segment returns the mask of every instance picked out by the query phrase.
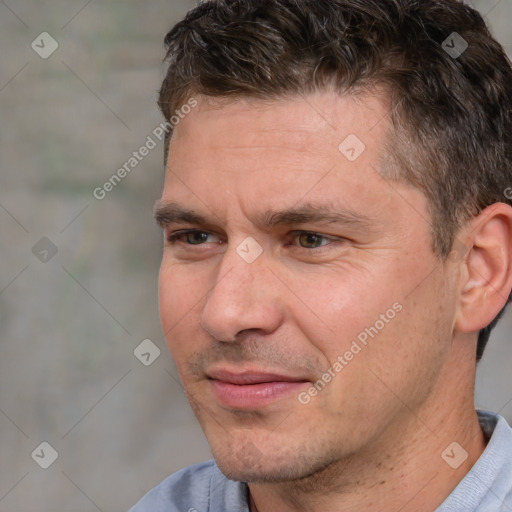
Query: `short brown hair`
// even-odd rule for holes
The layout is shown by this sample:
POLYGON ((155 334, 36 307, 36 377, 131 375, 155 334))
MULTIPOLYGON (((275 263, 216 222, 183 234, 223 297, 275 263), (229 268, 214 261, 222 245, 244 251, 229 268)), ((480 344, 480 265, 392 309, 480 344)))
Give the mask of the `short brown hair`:
MULTIPOLYGON (((491 35, 482 17, 477 11, 457 0, 210 0, 193 9, 166 35, 168 70, 160 92, 159 105, 167 121, 190 96, 277 98, 292 94, 304 94, 334 86, 336 90, 347 93, 385 88, 394 107, 389 110, 393 128, 388 147, 389 160, 385 170, 392 177, 415 186, 427 196, 432 218, 432 248, 443 261, 452 249, 456 233, 463 223, 493 203, 510 201, 503 193, 512 183, 512 67, 502 47, 491 35)), ((478 335, 477 361, 481 358, 491 331, 504 310, 478 335)))

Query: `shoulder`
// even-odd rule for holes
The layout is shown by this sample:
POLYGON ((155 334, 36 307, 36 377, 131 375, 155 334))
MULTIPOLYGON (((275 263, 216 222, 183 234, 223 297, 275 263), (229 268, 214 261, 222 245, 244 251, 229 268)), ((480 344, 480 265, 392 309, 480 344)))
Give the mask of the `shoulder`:
POLYGON ((463 479, 446 500, 435 512, 449 512, 463 510, 469 512, 494 512, 512 510, 512 429, 504 418, 497 414, 479 410, 478 415, 481 427, 488 441, 487 445, 483 453, 463 479))
POLYGON ((213 459, 183 469, 169 476, 158 485, 147 493, 129 512, 172 512, 176 511, 185 512, 216 512, 217 506, 213 504, 220 501, 224 503, 236 501, 241 504, 245 500, 246 484, 230 480, 221 473, 213 459))
POLYGON ((212 474, 216 466, 215 461, 211 460, 191 466, 185 468, 169 476, 145 495, 129 512, 170 512, 176 510, 186 512, 193 507, 192 502, 207 502, 212 474))

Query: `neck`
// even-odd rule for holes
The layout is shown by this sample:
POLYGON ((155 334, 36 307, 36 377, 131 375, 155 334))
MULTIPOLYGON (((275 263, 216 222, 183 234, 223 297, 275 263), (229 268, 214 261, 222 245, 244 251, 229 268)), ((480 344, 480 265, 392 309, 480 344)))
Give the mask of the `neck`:
POLYGON ((383 512, 395 512, 402 509, 411 512, 422 512, 435 509, 441 504, 464 477, 482 453, 486 444, 473 403, 473 385, 467 382, 453 383, 452 392, 446 393, 447 386, 442 386, 421 409, 414 411, 404 406, 403 414, 375 441, 353 456, 339 461, 321 471, 298 481, 259 484, 249 483, 251 498, 251 512, 271 512, 275 510, 282 512, 333 512, 342 510, 346 512, 368 512, 376 510, 383 512))

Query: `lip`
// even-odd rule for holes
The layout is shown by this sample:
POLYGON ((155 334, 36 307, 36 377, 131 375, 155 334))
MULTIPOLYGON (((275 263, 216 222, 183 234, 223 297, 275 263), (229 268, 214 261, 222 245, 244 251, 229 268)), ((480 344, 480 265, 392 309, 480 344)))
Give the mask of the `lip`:
POLYGON ((306 378, 262 371, 233 371, 226 369, 216 369, 207 372, 208 381, 214 396, 219 404, 231 409, 257 409, 287 397, 293 393, 298 394, 301 388, 311 383, 306 378))

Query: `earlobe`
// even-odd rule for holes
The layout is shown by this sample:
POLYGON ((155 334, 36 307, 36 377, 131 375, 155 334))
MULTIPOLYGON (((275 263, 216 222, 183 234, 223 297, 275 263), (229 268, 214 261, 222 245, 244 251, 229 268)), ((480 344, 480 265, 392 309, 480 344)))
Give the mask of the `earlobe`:
POLYGON ((465 232, 465 242, 469 250, 464 260, 460 262, 461 268, 461 276, 457 315, 454 329, 464 333, 476 332, 485 327, 495 318, 507 302, 512 286, 512 207, 503 203, 497 203, 488 207, 472 220, 465 232))

